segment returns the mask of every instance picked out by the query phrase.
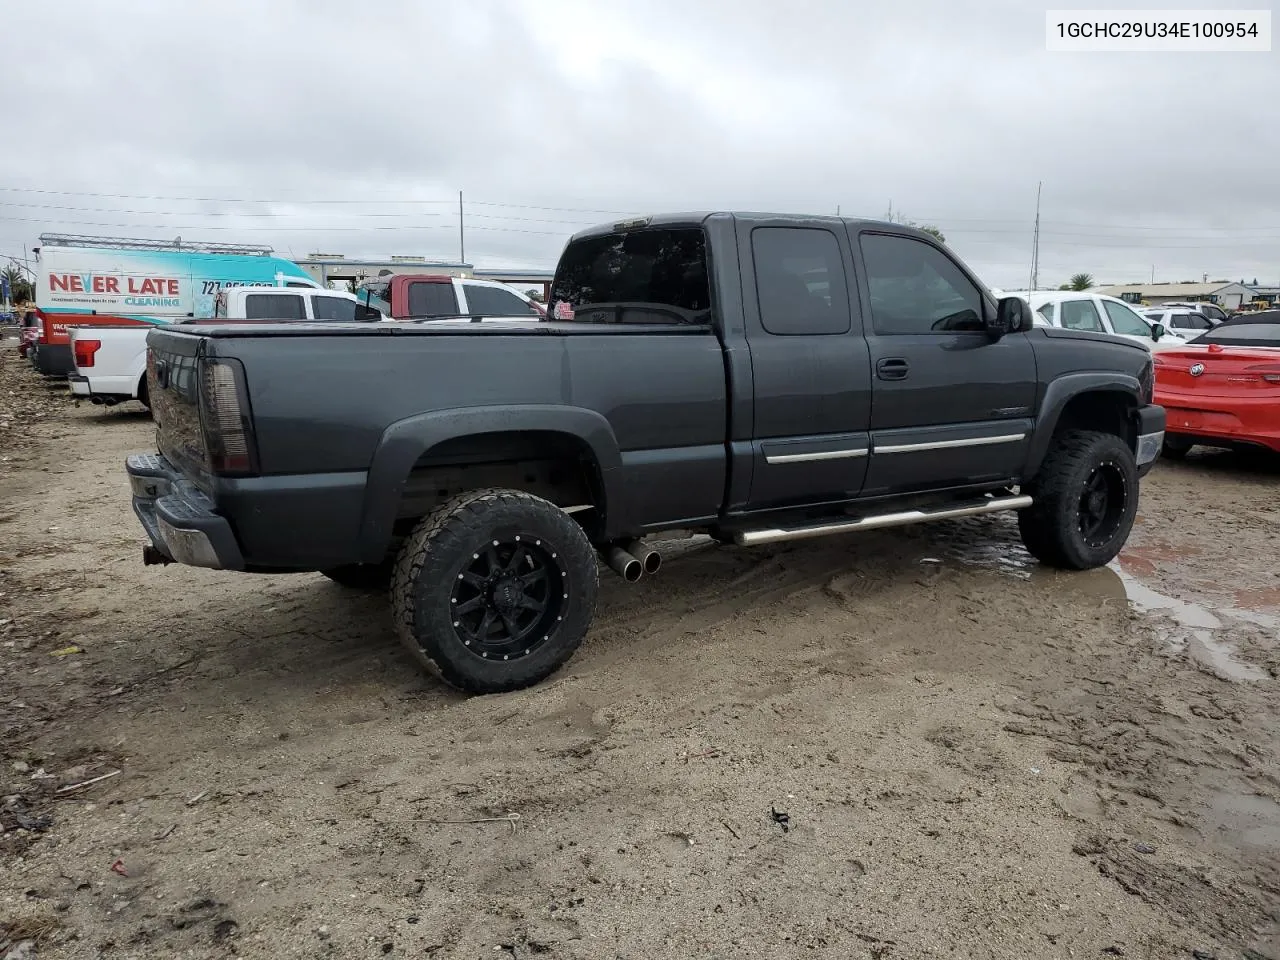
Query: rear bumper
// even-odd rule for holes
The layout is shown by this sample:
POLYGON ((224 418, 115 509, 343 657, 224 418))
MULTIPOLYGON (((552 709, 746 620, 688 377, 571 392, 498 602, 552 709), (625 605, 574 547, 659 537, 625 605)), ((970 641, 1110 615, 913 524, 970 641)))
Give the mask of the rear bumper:
POLYGON ((1137 411, 1137 437, 1135 453, 1139 477, 1145 476, 1154 465, 1162 450, 1166 424, 1166 412, 1164 408, 1150 403, 1137 411))
POLYGON ((360 528, 367 473, 281 475, 238 478, 214 477, 215 497, 208 495, 161 454, 134 454, 125 461, 133 496, 133 508, 152 542, 148 562, 174 562, 210 568, 254 572, 316 571, 360 561, 360 528))
POLYGON ((1261 446, 1280 453, 1280 419, 1276 416, 1274 400, 1241 399, 1237 401, 1208 401, 1172 396, 1165 400, 1168 411, 1168 432, 1208 446, 1231 446, 1238 445, 1261 446))
POLYGON ((37 370, 43 374, 54 376, 66 376, 74 373, 75 369, 70 345, 62 343, 53 344, 45 343, 37 343, 34 353, 34 362, 37 370))
POLYGON ((76 396, 87 397, 92 396, 92 392, 90 386, 88 378, 80 375, 72 375, 68 377, 71 393, 76 396))
POLYGON ((114 404, 119 402, 135 399, 137 395, 129 388, 133 382, 130 378, 112 377, 102 377, 92 378, 74 372, 68 379, 73 395, 90 398, 96 403, 114 404))
POLYGON ((151 540, 153 551, 144 556, 148 563, 174 562, 213 569, 244 570, 245 563, 229 522, 214 512, 213 503, 204 493, 188 481, 162 456, 151 454, 137 454, 127 457, 126 470, 130 478, 133 508, 151 540))

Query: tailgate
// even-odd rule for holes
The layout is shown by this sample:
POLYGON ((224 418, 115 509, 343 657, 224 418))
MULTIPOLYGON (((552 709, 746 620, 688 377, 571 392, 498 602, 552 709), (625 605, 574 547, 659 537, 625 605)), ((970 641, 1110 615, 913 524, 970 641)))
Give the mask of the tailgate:
POLYGON ((205 341, 205 337, 156 329, 148 335, 147 385, 150 403, 157 426, 157 445, 159 450, 189 478, 201 483, 209 477, 205 438, 201 423, 199 361, 205 341))

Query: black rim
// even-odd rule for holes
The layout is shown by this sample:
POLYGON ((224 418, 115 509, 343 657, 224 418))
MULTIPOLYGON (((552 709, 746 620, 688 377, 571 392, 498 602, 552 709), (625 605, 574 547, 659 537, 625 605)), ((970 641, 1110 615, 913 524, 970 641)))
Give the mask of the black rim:
POLYGON ((1127 485, 1125 476, 1116 463, 1108 461, 1095 467, 1086 480, 1079 500, 1079 530, 1088 544, 1095 547, 1105 545, 1117 534, 1123 521, 1127 500, 1127 485))
POLYGON ((568 596, 568 587, 561 558, 557 550, 545 541, 526 534, 492 540, 476 552, 456 578, 451 596, 453 629, 463 645, 482 658, 508 661, 528 656, 549 639, 556 626, 562 619, 568 596))

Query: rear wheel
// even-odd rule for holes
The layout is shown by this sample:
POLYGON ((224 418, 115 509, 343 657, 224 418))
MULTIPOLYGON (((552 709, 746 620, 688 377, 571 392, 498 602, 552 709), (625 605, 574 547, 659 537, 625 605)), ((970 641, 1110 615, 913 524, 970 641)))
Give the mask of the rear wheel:
POLYGON ((472 693, 491 693, 528 687, 551 675, 571 657, 581 643, 593 618, 598 584, 598 567, 594 550, 579 524, 552 503, 522 491, 494 489, 471 492, 451 499, 421 521, 400 550, 391 590, 395 625, 403 643, 423 665, 450 684, 472 693))
POLYGON ((1077 570, 1099 567, 1113 559, 1124 545, 1137 512, 1139 485, 1134 455, 1125 442, 1116 435, 1097 431, 1071 430, 1056 437, 1035 480, 1026 487, 1034 505, 1018 513, 1020 533, 1027 550, 1045 565, 1077 570))

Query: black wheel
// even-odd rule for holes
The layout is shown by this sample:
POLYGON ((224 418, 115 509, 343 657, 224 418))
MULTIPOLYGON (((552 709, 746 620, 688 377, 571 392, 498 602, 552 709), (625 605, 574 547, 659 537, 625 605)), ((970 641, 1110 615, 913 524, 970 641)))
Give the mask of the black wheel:
POLYGON ((137 400, 148 412, 152 412, 149 400, 149 393, 145 373, 139 383, 137 395, 137 400))
POLYGON ((1019 527, 1024 545, 1033 556, 1046 565, 1079 571, 1105 565, 1119 553, 1131 530, 1138 506, 1139 483, 1134 455, 1125 442, 1114 434, 1074 429, 1055 438, 1036 478, 1027 487, 1027 493, 1033 497, 1033 505, 1019 513, 1019 527))
POLYGON ((1162 447, 1162 457, 1173 460, 1180 460, 1185 458, 1193 445, 1189 439, 1173 434, 1166 434, 1162 447))
POLYGON ((401 640, 422 664, 451 685, 472 693, 490 693, 529 687, 550 675, 572 657, 593 619, 598 583, 596 554, 581 527, 569 516, 547 500, 520 491, 492 489, 472 492, 451 499, 421 521, 404 544, 397 560, 391 591, 395 623, 401 640))
POLYGON ((388 589, 393 573, 394 564, 391 560, 380 564, 349 564, 320 571, 323 575, 343 587, 362 590, 384 590, 388 589))

